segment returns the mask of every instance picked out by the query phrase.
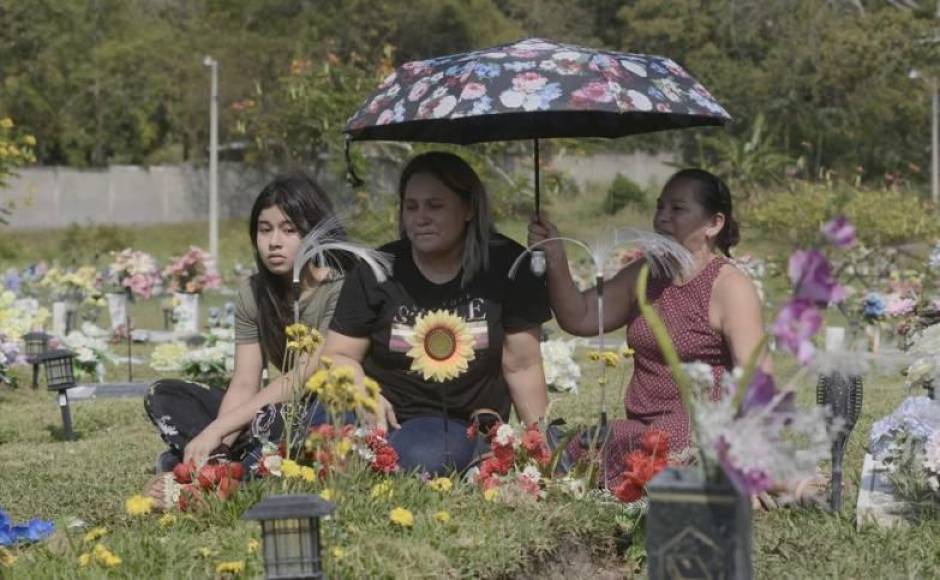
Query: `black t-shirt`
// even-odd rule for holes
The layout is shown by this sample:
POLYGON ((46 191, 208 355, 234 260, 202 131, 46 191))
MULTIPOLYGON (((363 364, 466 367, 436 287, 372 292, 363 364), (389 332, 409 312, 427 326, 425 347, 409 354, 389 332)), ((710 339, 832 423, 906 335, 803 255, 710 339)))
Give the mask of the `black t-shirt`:
POLYGON ((362 263, 348 274, 340 295, 330 329, 347 336, 370 339, 370 346, 363 362, 363 371, 380 384, 383 396, 393 405, 399 421, 420 416, 440 416, 445 405, 451 418, 466 420, 475 409, 487 408, 495 410, 507 421, 511 403, 501 364, 504 335, 536 326, 552 318, 544 282, 531 274, 526 260, 519 269, 514 280, 507 279, 509 268, 524 248, 505 236, 493 234, 489 250, 490 268, 479 273, 465 289, 461 287, 462 271, 453 280, 437 285, 424 277, 414 263, 409 240, 397 240, 379 249, 394 256, 393 273, 384 283, 379 284, 370 269, 362 263), (474 339, 474 358, 469 362, 467 371, 455 378, 440 383, 424 379, 418 372, 410 370, 413 360, 407 354, 411 347, 408 340, 413 333, 416 318, 429 312, 443 309, 463 318, 474 339))

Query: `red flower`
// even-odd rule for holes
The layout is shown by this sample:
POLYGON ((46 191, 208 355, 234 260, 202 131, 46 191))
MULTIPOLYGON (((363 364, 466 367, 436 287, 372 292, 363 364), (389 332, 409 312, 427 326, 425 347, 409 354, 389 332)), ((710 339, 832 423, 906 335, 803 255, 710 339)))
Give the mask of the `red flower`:
POLYGON ((231 462, 226 465, 227 476, 235 480, 241 480, 244 475, 244 469, 242 464, 238 462, 231 462))
POLYGON ((371 468, 375 471, 385 474, 389 474, 397 470, 398 466, 398 454, 390 445, 387 445, 375 450, 375 456, 372 461, 371 468))
POLYGON ((225 476, 225 467, 216 465, 206 464, 199 471, 196 479, 200 487, 206 490, 214 488, 217 484, 220 478, 225 476), (221 467, 221 473, 218 467, 221 467))
POLYGON ((175 481, 180 484, 186 484, 191 483, 193 474, 196 470, 194 462, 191 459, 189 462, 183 463, 179 463, 174 467, 172 471, 175 481))
POLYGON ((500 465, 505 472, 512 468, 515 462, 515 452, 511 446, 507 445, 506 446, 492 445, 493 457, 500 465))
POLYGON ((547 465, 550 460, 551 455, 546 443, 543 435, 535 424, 526 429, 522 439, 522 446, 527 452, 538 464, 543 466, 547 465))
POLYGON ((309 434, 326 439, 332 439, 335 434, 333 426, 329 424, 322 424, 315 427, 310 427, 309 434))
POLYGON ((181 511, 189 511, 205 505, 205 500, 199 488, 191 484, 182 485, 178 501, 178 506, 181 511))
POLYGON ((470 423, 471 424, 467 427, 466 434, 468 439, 473 439, 477 437, 478 433, 478 423, 474 421, 470 423))
POLYGON ((653 428, 648 430, 643 434, 641 442, 642 447, 648 455, 667 456, 669 449, 669 434, 665 431, 653 428))
POLYGON ((222 500, 226 500, 235 495, 239 485, 239 481, 229 477, 223 477, 219 482, 216 492, 217 497, 222 500))
POLYGON ((642 497, 644 490, 643 486, 636 485, 630 480, 625 478, 623 481, 612 489, 613 494, 621 501, 625 503, 630 503, 638 500, 642 497))

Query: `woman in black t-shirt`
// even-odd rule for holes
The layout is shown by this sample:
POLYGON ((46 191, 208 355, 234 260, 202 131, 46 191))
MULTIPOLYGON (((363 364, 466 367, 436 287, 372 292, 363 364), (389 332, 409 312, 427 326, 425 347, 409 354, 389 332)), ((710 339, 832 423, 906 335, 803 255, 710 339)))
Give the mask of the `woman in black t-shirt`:
POLYGON ((399 183, 401 239, 380 248, 394 257, 392 277, 379 284, 368 268, 358 267, 349 274, 340 295, 323 352, 338 364, 347 364, 380 382, 382 391, 376 423, 389 431, 389 441, 399 454, 401 468, 435 473, 464 468, 473 458, 475 443, 464 433, 474 413, 489 410, 506 422, 512 403, 520 419, 528 426, 544 416, 548 403, 539 345, 540 325, 551 317, 543 282, 522 268, 513 281, 506 276, 512 263, 525 248, 492 230, 486 192, 476 172, 460 158, 450 153, 434 152, 415 156, 404 169, 399 183))

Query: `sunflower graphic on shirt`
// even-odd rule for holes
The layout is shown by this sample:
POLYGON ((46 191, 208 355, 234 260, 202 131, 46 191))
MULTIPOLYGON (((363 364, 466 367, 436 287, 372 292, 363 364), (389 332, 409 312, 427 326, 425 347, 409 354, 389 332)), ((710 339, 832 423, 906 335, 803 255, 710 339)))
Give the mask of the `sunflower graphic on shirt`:
POLYGON ((467 371, 469 362, 475 358, 474 337, 463 318, 446 310, 435 310, 422 315, 415 320, 414 331, 407 339, 410 349, 406 354, 412 359, 411 370, 421 373, 424 379, 436 382, 443 382, 457 377, 467 371))

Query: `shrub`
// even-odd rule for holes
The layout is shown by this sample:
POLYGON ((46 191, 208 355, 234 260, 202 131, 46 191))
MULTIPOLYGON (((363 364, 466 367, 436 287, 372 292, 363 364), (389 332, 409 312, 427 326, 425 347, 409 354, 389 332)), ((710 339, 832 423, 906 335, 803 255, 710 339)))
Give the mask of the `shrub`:
POLYGON ((59 259, 64 263, 77 263, 87 259, 90 254, 96 261, 99 256, 107 255, 110 251, 119 251, 133 244, 133 234, 127 229, 112 225, 93 225, 83 226, 73 223, 66 230, 59 244, 59 259))
POLYGON ((646 193, 638 184, 629 178, 623 175, 618 173, 608 189, 604 204, 604 211, 608 214, 614 214, 628 205, 634 205, 641 209, 646 207, 646 193))
POLYGON ((940 235, 940 228, 933 208, 911 193, 852 188, 844 189, 825 184, 811 184, 792 191, 770 195, 757 207, 749 211, 745 219, 748 224, 774 238, 784 237, 796 245, 817 235, 822 225, 836 215, 843 214, 854 224, 860 242, 870 247, 894 246, 917 241, 925 241, 940 235))

